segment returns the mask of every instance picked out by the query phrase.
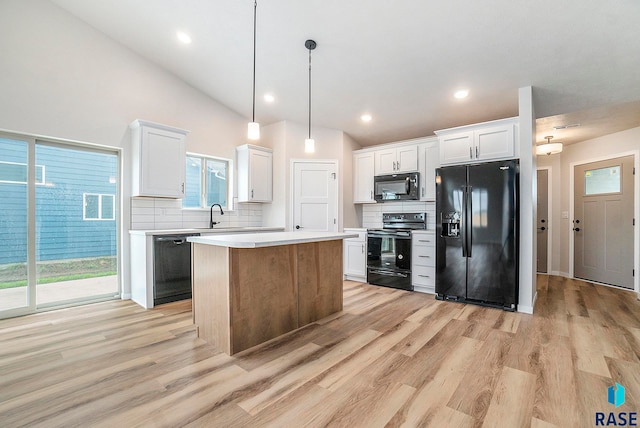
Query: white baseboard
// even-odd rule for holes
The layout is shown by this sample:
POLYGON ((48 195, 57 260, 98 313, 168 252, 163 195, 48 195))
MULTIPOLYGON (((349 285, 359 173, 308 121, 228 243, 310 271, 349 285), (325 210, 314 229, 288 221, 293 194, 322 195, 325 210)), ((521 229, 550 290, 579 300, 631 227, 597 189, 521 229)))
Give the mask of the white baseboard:
POLYGON ((557 271, 552 271, 548 274, 562 277, 569 278, 571 279, 572 277, 569 273, 565 272, 557 271))
POLYGON ((132 297, 131 293, 122 293, 121 295, 121 299, 124 300, 131 300, 131 296, 132 297))
POLYGON ((417 285, 413 285, 414 291, 428 294, 432 294, 435 295, 435 287, 428 287, 417 285))
POLYGON ((533 306, 519 305, 518 304, 517 312, 529 314, 533 314, 533 306))

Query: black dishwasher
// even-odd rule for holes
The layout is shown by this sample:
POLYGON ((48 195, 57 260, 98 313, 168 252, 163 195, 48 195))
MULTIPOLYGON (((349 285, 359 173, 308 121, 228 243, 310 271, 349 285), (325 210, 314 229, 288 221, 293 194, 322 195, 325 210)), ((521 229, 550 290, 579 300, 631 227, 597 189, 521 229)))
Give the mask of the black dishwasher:
POLYGON ((192 298, 191 271, 191 244, 187 241, 187 237, 200 235, 196 234, 162 235, 154 236, 154 306, 175 301, 192 298))

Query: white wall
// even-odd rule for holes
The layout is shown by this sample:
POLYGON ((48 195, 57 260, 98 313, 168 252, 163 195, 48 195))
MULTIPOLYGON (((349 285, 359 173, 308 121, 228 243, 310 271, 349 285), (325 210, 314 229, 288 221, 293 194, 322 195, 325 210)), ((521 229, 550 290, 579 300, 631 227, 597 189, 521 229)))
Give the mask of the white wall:
POLYGON ((277 226, 284 227, 288 230, 292 229, 290 208, 291 200, 291 161, 299 159, 332 160, 338 160, 338 184, 339 188, 338 203, 338 229, 342 230, 346 218, 348 227, 357 227, 359 222, 352 201, 352 182, 353 178, 352 155, 352 150, 360 148, 357 143, 347 136, 341 131, 327 128, 317 127, 312 127, 312 136, 315 141, 315 153, 304 153, 304 141, 308 136, 308 127, 291 121, 283 121, 263 128, 262 144, 273 149, 274 161, 274 196, 273 203, 265 205, 263 209, 263 225, 268 226, 277 226))
POLYGON ((536 160, 534 148, 535 113, 533 102, 532 87, 519 88, 519 129, 520 161, 520 220, 519 227, 520 231, 519 280, 519 296, 518 311, 532 313, 536 295, 535 287, 536 283, 536 228, 537 190, 536 160))
POLYGON ((187 151, 235 159, 235 147, 246 142, 245 134, 247 120, 158 67, 100 33, 51 3, 43 0, 2 0, 0 4, 0 50, 2 57, 2 68, 0 75, 0 129, 30 134, 42 135, 121 148, 124 156, 122 230, 121 240, 123 257, 122 275, 124 296, 130 293, 128 257, 129 252, 130 186, 128 124, 139 118, 190 130, 187 140, 187 151))
POLYGON ((342 226, 346 228, 361 227, 360 219, 362 212, 362 206, 353 204, 354 188, 354 174, 353 151, 362 148, 358 143, 346 134, 343 134, 343 139, 342 172, 341 174, 343 186, 343 211, 341 214, 342 222, 342 226))

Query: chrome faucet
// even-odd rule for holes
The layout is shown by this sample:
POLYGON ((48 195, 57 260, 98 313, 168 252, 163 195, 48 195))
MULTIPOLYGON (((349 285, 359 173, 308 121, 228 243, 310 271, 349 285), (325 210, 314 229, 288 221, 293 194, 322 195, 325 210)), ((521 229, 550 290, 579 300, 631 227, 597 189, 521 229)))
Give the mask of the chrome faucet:
POLYGON ((210 210, 210 228, 214 228, 212 227, 220 222, 214 222, 213 219, 213 208, 214 206, 218 206, 220 210, 220 214, 223 215, 225 215, 224 214, 223 210, 220 204, 216 203, 215 203, 211 205, 210 210))

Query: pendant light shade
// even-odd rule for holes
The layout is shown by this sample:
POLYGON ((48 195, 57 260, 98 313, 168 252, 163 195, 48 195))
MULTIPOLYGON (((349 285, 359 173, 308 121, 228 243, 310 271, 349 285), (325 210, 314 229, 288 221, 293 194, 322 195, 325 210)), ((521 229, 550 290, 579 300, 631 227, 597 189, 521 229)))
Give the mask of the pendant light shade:
POLYGON ((255 120, 255 91, 256 83, 255 85, 256 77, 256 27, 257 5, 257 0, 254 0, 254 9, 253 32, 253 71, 252 114, 252 121, 248 125, 248 131, 247 136, 249 140, 258 140, 260 137, 260 128, 259 124, 255 120))
POLYGON ((553 143, 549 142, 554 136, 546 136, 547 143, 536 146, 536 155, 550 155, 560 153, 563 151, 563 145, 561 142, 553 143))
POLYGON ((308 153, 314 153, 315 151, 315 143, 314 139, 310 138, 306 138, 308 139, 305 139, 305 152, 308 153))
POLYGON ((309 111, 308 126, 308 137, 305 141, 305 153, 311 153, 315 152, 315 142, 311 135, 311 67, 312 63, 311 58, 311 51, 315 49, 317 45, 314 40, 306 40, 305 45, 309 52, 309 106, 308 113, 309 111))
POLYGON ((255 122, 251 122, 249 123, 248 124, 248 139, 253 140, 259 140, 260 136, 260 128, 259 123, 255 122))

